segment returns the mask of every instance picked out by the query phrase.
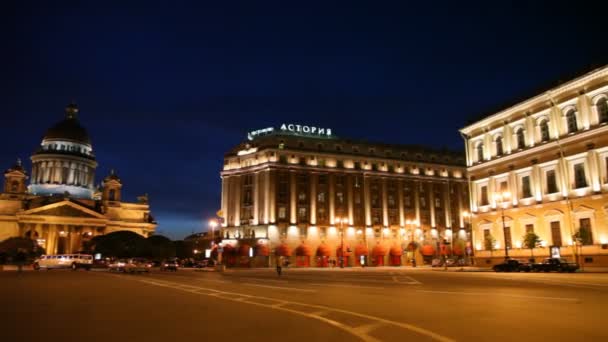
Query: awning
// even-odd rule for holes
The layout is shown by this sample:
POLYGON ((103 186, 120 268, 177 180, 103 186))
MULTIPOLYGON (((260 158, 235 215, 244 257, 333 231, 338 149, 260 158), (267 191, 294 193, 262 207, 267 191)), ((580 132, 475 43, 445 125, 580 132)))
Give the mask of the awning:
POLYGON ((355 254, 356 256, 367 255, 369 254, 369 251, 367 246, 362 244, 360 244, 355 247, 355 254))
POLYGON ((295 251, 296 256, 312 256, 312 248, 309 246, 305 244, 302 244, 298 246, 295 251))
POLYGON ((390 255, 393 256, 401 256, 403 253, 402 249, 400 247, 396 246, 392 246, 390 249, 390 255))
POLYGON ((283 243, 276 248, 275 253, 277 256, 281 256, 288 257, 292 255, 291 250, 287 244, 283 243))
POLYGON ((316 255, 322 257, 329 257, 330 255, 330 251, 329 247, 325 244, 321 244, 317 249, 316 255))
POLYGON ((372 253, 373 256, 384 256, 387 254, 387 250, 383 245, 379 244, 373 248, 372 253))
POLYGON ((267 245, 265 244, 257 244, 255 248, 255 255, 258 256, 269 256, 269 249, 267 245))
POLYGON ((222 254, 226 256, 227 255, 234 254, 235 250, 235 249, 232 245, 228 244, 226 244, 222 246, 223 250, 222 254))
POLYGON ((435 248, 431 245, 430 245, 426 244, 428 245, 423 245, 420 251, 422 255, 427 256, 431 256, 435 254, 435 248))
POLYGON ((454 246, 453 249, 453 254, 457 256, 462 256, 464 255, 464 251, 462 247, 458 246, 454 246))

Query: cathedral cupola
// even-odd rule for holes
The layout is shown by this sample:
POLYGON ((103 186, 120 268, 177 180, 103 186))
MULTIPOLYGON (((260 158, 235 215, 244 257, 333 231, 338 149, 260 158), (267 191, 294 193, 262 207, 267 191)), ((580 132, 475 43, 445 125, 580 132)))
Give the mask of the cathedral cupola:
POLYGON ((5 179, 4 186, 4 193, 18 194, 22 194, 26 192, 26 185, 27 173, 23 167, 20 159, 17 159, 15 165, 5 171, 4 175, 5 179))
POLYGON ((121 192, 122 184, 120 179, 113 169, 112 169, 107 177, 104 178, 102 188, 102 201, 107 202, 121 202, 121 192))
POLYGON ((32 162, 31 182, 29 188, 30 193, 37 195, 56 195, 63 196, 67 193, 69 197, 93 199, 95 172, 97 165, 88 133, 79 121, 79 110, 76 104, 72 103, 65 108, 65 118, 49 128, 43 138, 39 148, 31 158, 32 162))

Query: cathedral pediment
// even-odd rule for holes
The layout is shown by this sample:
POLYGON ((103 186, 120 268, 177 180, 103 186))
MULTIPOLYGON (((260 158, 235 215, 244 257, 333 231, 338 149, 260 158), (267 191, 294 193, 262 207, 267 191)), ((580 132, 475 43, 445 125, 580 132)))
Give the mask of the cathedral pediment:
POLYGON ((36 216, 56 216, 63 217, 88 218, 107 219, 104 215, 90 209, 67 200, 63 201, 24 211, 19 215, 36 216))

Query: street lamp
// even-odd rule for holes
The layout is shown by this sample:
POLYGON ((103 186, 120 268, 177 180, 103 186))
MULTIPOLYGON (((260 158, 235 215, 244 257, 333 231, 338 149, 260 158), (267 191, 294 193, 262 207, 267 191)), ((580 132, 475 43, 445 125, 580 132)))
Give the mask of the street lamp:
MULTIPOLYGON (((218 225, 218 223, 216 219, 210 219, 208 223, 209 227, 211 227, 212 233, 211 242, 211 246, 212 248, 215 243, 215 229, 218 225)), ((218 264, 221 263, 221 253, 218 247, 218 264)))
POLYGON ((501 214, 503 230, 505 250, 505 259, 509 259, 507 240, 507 235, 504 216, 504 210, 505 204, 509 201, 511 196, 510 192, 501 192, 503 193, 498 193, 494 195, 495 201, 496 201, 500 203, 501 209, 501 214))
POLYGON ((348 223, 348 219, 346 218, 337 217, 336 220, 340 227, 341 240, 340 253, 340 268, 344 268, 344 249, 345 251, 344 242, 344 223, 348 223))

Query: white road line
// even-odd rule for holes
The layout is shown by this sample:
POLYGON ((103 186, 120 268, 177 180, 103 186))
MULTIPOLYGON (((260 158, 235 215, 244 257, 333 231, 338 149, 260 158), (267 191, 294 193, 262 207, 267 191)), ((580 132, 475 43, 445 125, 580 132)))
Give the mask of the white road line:
POLYGON ((359 288, 378 289, 385 289, 384 287, 372 286, 355 285, 345 284, 336 284, 318 283, 308 283, 307 285, 319 286, 328 287, 338 287, 355 288, 359 288))
MULTIPOLYGON (((275 299, 270 297, 256 296, 239 293, 223 291, 209 288, 199 288, 202 290, 207 290, 207 292, 197 292, 196 294, 201 295, 212 296, 215 292, 218 298, 226 300, 234 301, 233 298, 252 298, 278 302, 274 304, 264 304, 253 301, 244 301, 239 303, 254 305, 284 311, 318 320, 332 325, 360 338, 364 341, 369 342, 374 342, 378 341, 377 339, 342 323, 321 316, 313 315, 309 313, 282 306, 285 305, 298 305, 321 310, 345 314, 370 320, 376 322, 394 326, 422 335, 441 342, 454 342, 454 340, 429 330, 410 324, 390 320, 357 312, 320 305, 298 302, 275 299)), ((158 286, 166 287, 184 291, 178 287, 180 283, 168 282, 164 283, 135 278, 122 278, 125 279, 130 279, 158 286)))
POLYGON ((380 322, 376 322, 374 323, 361 325, 354 328, 357 331, 364 334, 369 334, 371 331, 376 329, 385 324, 380 322))
POLYGON ((260 287, 276 289, 292 291, 307 292, 317 292, 316 290, 308 289, 293 288, 289 287, 274 286, 270 285, 266 285, 251 283, 241 283, 241 285, 253 286, 260 287))
POLYGON ((444 294, 457 295, 463 295, 486 296, 496 296, 516 298, 522 298, 551 300, 570 301, 576 302, 581 300, 577 298, 548 297, 542 296, 515 295, 495 293, 490 293, 468 292, 446 291, 421 290, 418 290, 415 292, 426 293, 444 294))

